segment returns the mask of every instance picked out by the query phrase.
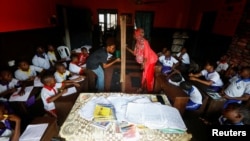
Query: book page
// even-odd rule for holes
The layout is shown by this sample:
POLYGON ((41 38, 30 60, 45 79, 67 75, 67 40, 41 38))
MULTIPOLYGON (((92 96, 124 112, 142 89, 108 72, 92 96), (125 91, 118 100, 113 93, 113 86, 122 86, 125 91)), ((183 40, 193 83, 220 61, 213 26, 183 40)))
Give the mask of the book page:
POLYGON ((66 96, 76 93, 77 91, 75 87, 71 87, 67 89, 67 93, 66 93, 61 96, 66 96))
POLYGON ((28 125, 22 135, 21 135, 19 140, 22 141, 40 141, 41 138, 48 126, 48 123, 44 123, 42 124, 32 124, 28 125))
POLYGON ((29 86, 24 88, 26 89, 23 91, 25 91, 24 95, 19 95, 18 93, 20 92, 21 88, 18 88, 18 90, 12 94, 10 98, 9 97, 9 101, 23 101, 23 102, 27 101, 33 88, 33 86, 29 86))
POLYGON ((128 103, 126 114, 126 119, 130 122, 137 124, 142 124, 152 129, 158 129, 171 128, 175 129, 186 130, 186 126, 179 112, 176 108, 170 106, 158 104, 156 103, 143 103, 145 104, 137 103, 128 103))

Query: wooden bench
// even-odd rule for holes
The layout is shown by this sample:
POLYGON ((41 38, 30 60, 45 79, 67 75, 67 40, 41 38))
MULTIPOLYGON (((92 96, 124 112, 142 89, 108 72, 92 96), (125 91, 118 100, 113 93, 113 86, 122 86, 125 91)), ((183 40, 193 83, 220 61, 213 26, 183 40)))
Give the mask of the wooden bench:
POLYGON ((165 76, 161 75, 157 75, 155 78, 155 82, 154 91, 155 93, 159 93, 159 92, 163 91, 169 99, 170 103, 171 101, 172 106, 176 108, 180 111, 180 112, 182 116, 185 110, 186 105, 189 99, 188 95, 180 88, 177 86, 171 84, 166 80, 165 76))

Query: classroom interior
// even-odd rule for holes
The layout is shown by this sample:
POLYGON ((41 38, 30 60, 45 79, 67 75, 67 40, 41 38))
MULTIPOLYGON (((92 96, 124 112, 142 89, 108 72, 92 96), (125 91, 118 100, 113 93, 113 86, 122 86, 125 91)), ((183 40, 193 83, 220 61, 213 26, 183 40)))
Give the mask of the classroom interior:
MULTIPOLYGON (((222 55, 227 54, 231 57, 241 60, 238 65, 241 66, 250 66, 250 1, 244 0, 94 0, 90 1, 76 0, 43 0, 29 1, 9 0, 0 2, 0 67, 15 70, 17 67, 10 67, 9 64, 12 60, 24 59, 31 60, 35 53, 36 47, 41 45, 45 47, 51 43, 54 47, 67 46, 71 50, 79 48, 85 45, 91 46, 90 53, 101 47, 106 39, 109 37, 115 38, 117 42, 117 49, 119 50, 121 46, 120 32, 120 16, 125 15, 127 19, 126 28, 126 44, 131 47, 134 45, 133 32, 136 27, 140 27, 144 28, 146 38, 149 40, 151 48, 158 54, 165 46, 169 49, 187 48, 188 53, 192 62, 198 66, 195 71, 200 71, 206 60, 219 60, 222 55), (181 42, 176 41, 181 38, 181 42)), ((203 111, 216 109, 215 105, 221 106, 221 102, 211 100, 207 97, 205 104, 201 110, 190 113, 183 112, 183 119, 188 127, 188 131, 192 134, 192 141, 207 141, 205 125, 201 121, 199 117, 204 115, 213 118, 220 114, 218 108, 214 116, 203 111)), ((133 55, 127 53, 127 64, 126 77, 128 81, 126 87, 128 93, 134 93, 140 85, 140 79, 141 75, 140 66, 136 63, 133 55)), ((119 77, 115 75, 120 72, 120 63, 116 63, 112 67, 105 69, 105 87, 107 92, 115 92, 120 91, 119 77)), ((38 102, 27 112, 31 112, 32 118, 23 123, 28 124, 36 117, 48 116, 43 110, 43 105, 38 95, 37 100, 38 102)), ((58 103, 59 107, 64 107, 65 103, 69 105, 65 110, 61 108, 62 116, 57 123, 60 128, 74 103, 67 103, 67 99, 63 99, 58 103)), ((167 91, 162 84, 155 85, 157 89, 156 93, 164 93, 167 91)), ((73 102, 77 97, 71 99, 73 102)), ((161 83, 160 79, 157 83, 161 83)), ((250 101, 246 104, 250 105, 250 101)))

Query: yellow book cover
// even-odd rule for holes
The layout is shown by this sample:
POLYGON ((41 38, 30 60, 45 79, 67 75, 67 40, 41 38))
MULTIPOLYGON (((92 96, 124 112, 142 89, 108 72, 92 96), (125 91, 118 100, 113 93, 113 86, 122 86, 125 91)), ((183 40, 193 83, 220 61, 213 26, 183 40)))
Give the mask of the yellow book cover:
POLYGON ((97 104, 95 108, 94 114, 94 118, 102 117, 105 118, 106 117, 107 118, 111 116, 112 116, 112 109, 108 107, 107 107, 97 104))

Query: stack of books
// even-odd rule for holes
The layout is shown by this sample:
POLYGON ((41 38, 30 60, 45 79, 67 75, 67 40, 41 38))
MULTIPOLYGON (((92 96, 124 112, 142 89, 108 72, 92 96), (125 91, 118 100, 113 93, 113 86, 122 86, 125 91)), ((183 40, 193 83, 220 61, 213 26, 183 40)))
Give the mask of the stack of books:
POLYGON ((97 104, 94 111, 94 117, 92 125, 99 128, 106 130, 107 130, 110 125, 111 125, 111 121, 117 120, 116 119, 114 106, 110 104, 106 105, 101 104, 97 104))

